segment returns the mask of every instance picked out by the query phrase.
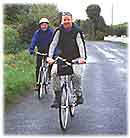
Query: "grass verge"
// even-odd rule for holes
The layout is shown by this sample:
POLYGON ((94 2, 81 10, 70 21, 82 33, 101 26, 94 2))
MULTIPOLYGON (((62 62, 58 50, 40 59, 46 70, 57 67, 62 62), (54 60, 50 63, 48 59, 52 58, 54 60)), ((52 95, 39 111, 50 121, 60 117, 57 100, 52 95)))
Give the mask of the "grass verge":
POLYGON ((4 97, 5 111, 11 105, 15 103, 18 103, 21 98, 22 97, 28 94, 29 94, 30 90, 33 86, 35 82, 35 71, 34 58, 27 53, 27 51, 22 51, 15 55, 11 54, 6 54, 4 57, 4 97))

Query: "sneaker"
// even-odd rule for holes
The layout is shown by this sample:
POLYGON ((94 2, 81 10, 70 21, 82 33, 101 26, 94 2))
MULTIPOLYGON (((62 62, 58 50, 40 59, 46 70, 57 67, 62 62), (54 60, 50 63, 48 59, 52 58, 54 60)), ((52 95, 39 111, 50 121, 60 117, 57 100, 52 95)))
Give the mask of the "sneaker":
POLYGON ((83 104, 84 100, 82 96, 77 96, 77 102, 75 103, 79 104, 83 104))
POLYGON ((35 88, 34 86, 34 91, 37 91, 39 88, 39 84, 36 84, 35 88))
POLYGON ((55 98, 52 105, 51 104, 51 108, 58 108, 60 103, 60 91, 55 91, 55 98))
POLYGON ((51 108, 58 108, 59 106, 59 102, 55 99, 52 105, 51 104, 51 108))

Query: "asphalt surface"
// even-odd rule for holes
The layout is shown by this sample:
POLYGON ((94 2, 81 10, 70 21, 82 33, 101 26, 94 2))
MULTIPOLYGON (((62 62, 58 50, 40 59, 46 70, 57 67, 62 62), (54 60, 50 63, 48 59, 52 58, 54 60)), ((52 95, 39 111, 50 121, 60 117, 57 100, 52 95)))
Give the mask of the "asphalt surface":
POLYGON ((53 100, 52 89, 50 87, 49 92, 41 101, 38 100, 35 92, 32 92, 32 94, 24 98, 20 103, 15 105, 12 109, 4 114, 4 135, 65 135, 86 135, 95 136, 100 135, 100 136, 104 135, 109 136, 127 135, 127 127, 128 123, 127 116, 127 88, 128 72, 127 68, 128 57, 127 53, 128 53, 127 49, 120 45, 120 43, 102 42, 86 42, 88 53, 88 64, 83 65, 82 78, 82 84, 84 99, 84 104, 77 107, 75 116, 69 123, 68 129, 66 132, 62 132, 60 128, 58 117, 58 110, 50 108, 50 106, 53 100))

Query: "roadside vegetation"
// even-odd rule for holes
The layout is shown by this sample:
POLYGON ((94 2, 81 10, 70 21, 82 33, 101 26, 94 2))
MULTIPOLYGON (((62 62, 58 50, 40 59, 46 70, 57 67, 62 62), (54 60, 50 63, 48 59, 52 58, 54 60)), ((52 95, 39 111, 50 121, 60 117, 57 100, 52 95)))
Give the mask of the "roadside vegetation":
POLYGON ((29 90, 33 88, 35 81, 35 69, 34 58, 30 56, 27 52, 27 51, 24 50, 20 52, 14 55, 15 54, 6 54, 4 58, 5 58, 4 67, 4 87, 5 105, 6 107, 10 105, 10 104, 17 103, 20 99, 23 96, 29 94, 30 91, 29 90))
POLYGON ((40 18, 44 17, 48 18, 50 22, 50 26, 54 28, 58 26, 59 20, 59 14, 58 10, 56 6, 51 4, 29 4, 23 5, 25 4, 5 4, 4 7, 4 95, 5 109, 14 103, 15 103, 19 102, 21 98, 25 95, 29 94, 30 90, 31 91, 35 84, 35 62, 33 56, 30 56, 28 51, 28 47, 31 42, 31 39, 34 32, 38 27, 38 23, 40 19, 40 18))

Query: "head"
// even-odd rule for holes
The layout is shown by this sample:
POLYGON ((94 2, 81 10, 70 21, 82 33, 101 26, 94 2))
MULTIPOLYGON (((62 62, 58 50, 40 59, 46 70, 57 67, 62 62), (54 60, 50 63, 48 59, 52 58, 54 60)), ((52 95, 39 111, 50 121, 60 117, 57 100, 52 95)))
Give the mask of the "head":
POLYGON ((65 29, 68 29, 72 27, 72 14, 68 12, 63 12, 62 15, 62 23, 65 29))
POLYGON ((49 20, 46 18, 41 18, 39 22, 39 27, 44 31, 46 31, 48 28, 49 24, 49 20))

